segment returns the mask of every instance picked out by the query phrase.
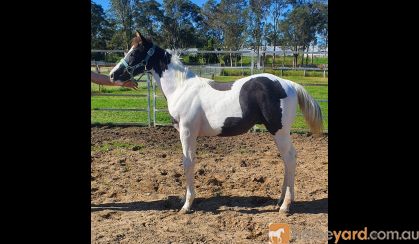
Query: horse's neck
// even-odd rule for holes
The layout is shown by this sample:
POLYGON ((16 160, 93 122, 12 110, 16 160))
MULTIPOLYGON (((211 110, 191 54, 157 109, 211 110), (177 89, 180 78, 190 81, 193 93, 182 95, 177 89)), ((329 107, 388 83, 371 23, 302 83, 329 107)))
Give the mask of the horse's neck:
POLYGON ((158 84, 161 88, 164 94, 168 100, 172 97, 176 90, 187 85, 186 83, 188 79, 192 78, 197 76, 193 72, 189 71, 178 59, 173 57, 167 68, 168 69, 163 71, 161 77, 155 72, 153 72, 153 75, 158 84))

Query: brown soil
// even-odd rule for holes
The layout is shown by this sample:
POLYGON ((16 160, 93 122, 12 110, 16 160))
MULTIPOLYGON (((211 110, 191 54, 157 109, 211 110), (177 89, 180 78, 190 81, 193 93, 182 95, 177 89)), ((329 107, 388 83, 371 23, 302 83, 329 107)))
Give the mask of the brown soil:
POLYGON ((279 213, 276 201, 279 196, 283 178, 283 164, 270 133, 249 133, 235 137, 203 137, 198 139, 197 162, 195 169, 195 180, 197 196, 192 207, 193 212, 189 214, 178 213, 182 205, 181 200, 185 192, 185 182, 183 172, 181 146, 177 130, 171 127, 146 128, 142 127, 92 127, 91 136, 92 149, 91 156, 91 243, 268 243, 268 223, 286 223, 290 225, 293 243, 325 243, 327 239, 328 193, 328 165, 327 136, 315 137, 304 134, 293 134, 292 138, 298 154, 295 187, 295 202, 288 215, 279 213))

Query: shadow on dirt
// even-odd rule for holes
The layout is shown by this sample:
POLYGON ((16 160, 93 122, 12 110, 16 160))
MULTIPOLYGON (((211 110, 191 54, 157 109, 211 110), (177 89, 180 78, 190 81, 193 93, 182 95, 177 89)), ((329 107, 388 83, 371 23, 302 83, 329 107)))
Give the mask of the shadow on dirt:
MULTIPOLYGON (((278 200, 269 197, 251 196, 244 197, 238 196, 217 196, 219 197, 203 198, 196 198, 192 207, 193 211, 191 212, 200 212, 198 211, 217 213, 224 211, 236 211, 248 214, 256 214, 266 212, 274 212, 278 211, 279 207, 272 209, 259 209, 268 206, 275 206, 278 200)), ((120 203, 91 204, 91 211, 113 210, 122 211, 137 211, 160 210, 180 210, 182 206, 181 198, 177 196, 170 196, 165 199, 153 201, 144 201, 120 203)), ((309 214, 328 213, 328 198, 324 198, 310 201, 298 201, 294 202, 290 209, 290 214, 295 213, 307 213, 309 214)))

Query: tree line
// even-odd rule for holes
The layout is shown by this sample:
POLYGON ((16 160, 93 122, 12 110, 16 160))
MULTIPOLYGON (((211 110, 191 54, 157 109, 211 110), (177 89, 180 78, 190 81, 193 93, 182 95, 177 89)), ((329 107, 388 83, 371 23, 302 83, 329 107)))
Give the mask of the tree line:
MULTIPOLYGON (((287 49, 293 51, 293 65, 296 66, 301 52, 311 50, 316 46, 327 49, 328 41, 328 1, 319 0, 209 0, 201 7, 188 0, 163 0, 162 4, 154 0, 110 0, 110 10, 106 13, 101 6, 91 1, 91 49, 128 49, 136 29, 157 43, 162 47, 172 49, 182 49, 194 47, 204 50, 230 50, 235 51, 245 47, 253 49, 258 55, 257 65, 263 62, 265 57, 260 57, 259 52, 265 50, 267 46, 280 46, 283 50, 287 49)), ((234 56, 230 54, 226 61, 232 65, 234 56)), ((304 54, 300 62, 304 65, 304 54)), ((273 55, 274 62, 277 55, 273 55)))

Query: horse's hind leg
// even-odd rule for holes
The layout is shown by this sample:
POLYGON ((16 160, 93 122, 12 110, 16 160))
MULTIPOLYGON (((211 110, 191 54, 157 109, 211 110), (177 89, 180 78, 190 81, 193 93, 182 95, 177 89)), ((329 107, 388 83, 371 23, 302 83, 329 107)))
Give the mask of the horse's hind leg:
POLYGON ((285 170, 284 179, 282 187, 281 196, 278 201, 279 204, 281 204, 280 211, 288 212, 292 201, 294 201, 294 182, 296 163, 296 151, 293 145, 291 140, 290 131, 285 129, 281 129, 276 132, 274 138, 278 149, 284 162, 284 166, 285 170))
POLYGON ((194 176, 195 153, 196 151, 196 136, 192 134, 189 128, 184 126, 180 126, 180 137, 182 145, 183 157, 183 163, 186 180, 186 187, 187 185, 186 193, 185 202, 180 212, 185 213, 189 212, 192 204, 195 197, 194 176))

